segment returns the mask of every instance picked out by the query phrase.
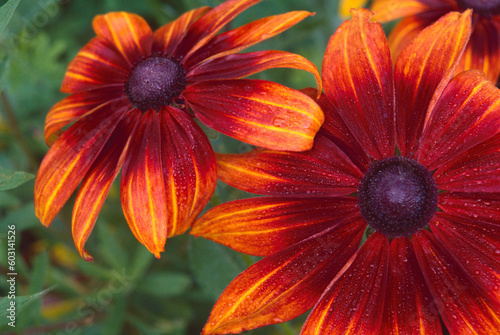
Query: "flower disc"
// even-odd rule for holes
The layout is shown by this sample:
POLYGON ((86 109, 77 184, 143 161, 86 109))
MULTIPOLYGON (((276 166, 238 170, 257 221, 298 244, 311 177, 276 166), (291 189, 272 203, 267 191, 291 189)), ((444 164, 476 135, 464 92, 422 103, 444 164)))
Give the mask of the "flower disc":
POLYGON ((359 206, 363 217, 372 228, 391 238, 409 236, 425 227, 436 211, 437 207, 437 187, 431 173, 423 166, 414 160, 402 157, 392 157, 377 162, 370 168, 362 179, 358 193, 359 206))
POLYGON ((498 14, 500 14, 500 0, 458 0, 459 5, 464 9, 471 8, 477 13, 482 16, 487 17, 498 14))
POLYGON ((146 59, 135 66, 132 73, 128 79, 126 86, 126 93, 131 102, 137 107, 143 111, 151 109, 157 109, 162 106, 169 105, 185 88, 186 81, 184 69, 180 64, 170 59, 162 57, 153 57, 146 59))

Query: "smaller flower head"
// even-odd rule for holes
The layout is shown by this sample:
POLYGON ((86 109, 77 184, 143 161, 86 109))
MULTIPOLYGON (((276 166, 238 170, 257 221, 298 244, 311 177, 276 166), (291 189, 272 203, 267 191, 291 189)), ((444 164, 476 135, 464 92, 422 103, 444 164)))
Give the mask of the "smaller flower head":
POLYGON ((85 259, 92 259, 84 247, 113 181, 121 170, 121 201, 126 220, 137 239, 158 258, 167 238, 185 232, 207 203, 214 190, 216 181, 216 163, 211 145, 194 118, 222 133, 258 146, 295 151, 310 149, 315 135, 323 121, 322 111, 310 96, 272 82, 241 78, 269 68, 284 67, 301 69, 313 73, 320 86, 319 73, 314 65, 301 56, 281 51, 260 51, 238 54, 241 50, 280 33, 313 14, 301 11, 267 17, 223 33, 217 34, 232 18, 260 0, 229 0, 214 8, 204 7, 192 10, 154 32, 140 16, 123 12, 96 16, 92 24, 97 36, 81 49, 69 66, 62 84, 62 92, 71 94, 51 108, 46 118, 45 135, 47 143, 53 145, 41 164, 35 184, 35 201, 36 215, 47 227, 80 183, 73 209, 72 230, 77 249, 85 259), (69 128, 63 132, 62 128, 70 124, 69 128))
POLYGON ((496 83, 500 74, 500 1, 496 0, 375 0, 372 5, 372 9, 375 13, 374 20, 385 22, 403 18, 393 29, 388 38, 393 56, 397 56, 403 49, 421 30, 430 25, 447 13, 454 11, 463 11, 473 9, 472 28, 471 37, 457 68, 456 73, 471 69, 483 71, 491 82, 496 83))
POLYGON ((354 11, 352 20, 344 22, 329 40, 323 62, 322 73, 325 94, 318 100, 325 113, 325 122, 317 136, 312 150, 296 153, 259 149, 243 154, 217 154, 218 173, 222 180, 238 188, 267 196, 233 201, 213 208, 194 223, 191 234, 208 238, 242 252, 265 257, 234 279, 218 299, 202 334, 230 334, 292 319, 312 309, 301 331, 301 335, 322 334, 443 334, 442 321, 451 334, 496 334, 500 328, 500 119, 500 91, 479 71, 471 70, 452 76, 469 38, 472 12, 448 14, 421 32, 400 54, 393 69, 389 47, 381 25, 371 20, 373 12, 362 9, 354 11))

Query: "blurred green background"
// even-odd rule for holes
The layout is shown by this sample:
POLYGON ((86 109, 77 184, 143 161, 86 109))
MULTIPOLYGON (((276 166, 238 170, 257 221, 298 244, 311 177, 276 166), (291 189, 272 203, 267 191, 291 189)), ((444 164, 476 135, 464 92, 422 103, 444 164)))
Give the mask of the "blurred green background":
MULTIPOLYGON (((74 247, 71 235, 71 213, 74 197, 70 200, 48 229, 42 226, 34 215, 33 200, 34 176, 48 148, 43 139, 44 118, 50 107, 64 97, 59 90, 67 65, 75 55, 94 35, 91 25, 93 16, 111 11, 129 11, 142 15, 154 29, 176 18, 187 10, 206 5, 217 6, 221 0, 20 0, 10 22, 0 36, 0 297, 0 333, 51 334, 199 334, 217 297, 233 278, 256 260, 206 240, 193 238, 187 234, 169 239, 161 259, 156 259, 133 237, 123 216, 119 196, 119 186, 115 183, 108 197, 86 246, 96 262, 90 263, 82 260, 74 247), (8 289, 7 235, 9 225, 15 225, 16 241, 16 328, 7 326, 8 289)), ((233 28, 259 18, 295 10, 315 11, 316 15, 307 19, 283 33, 249 50, 274 49, 290 51, 304 56, 320 67, 328 39, 343 19, 338 14, 338 0, 293 1, 289 0, 264 0, 237 17, 227 28, 233 28)), ((313 75, 302 71, 276 68, 253 76, 278 82, 297 89, 315 85, 313 75)), ((249 150, 250 146, 206 129, 215 150, 221 152, 241 152, 249 150)), ((265 327, 246 334, 298 334, 305 316, 285 324, 265 327)), ((220 182, 207 209, 226 201, 249 196, 220 182)))

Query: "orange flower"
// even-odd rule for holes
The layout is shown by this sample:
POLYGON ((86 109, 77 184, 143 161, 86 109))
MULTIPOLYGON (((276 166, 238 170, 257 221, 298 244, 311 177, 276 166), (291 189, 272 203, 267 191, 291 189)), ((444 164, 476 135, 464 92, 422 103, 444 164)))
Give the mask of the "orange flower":
POLYGON ((132 232, 157 258, 163 250, 166 238, 185 232, 207 203, 214 190, 216 182, 216 165, 213 150, 206 136, 194 120, 193 116, 209 127, 240 140, 263 147, 288 150, 305 150, 311 148, 314 136, 323 122, 323 114, 313 99, 302 93, 272 82, 239 78, 270 68, 283 67, 302 69, 311 72, 320 84, 319 74, 315 66, 301 56, 281 51, 259 51, 242 54, 236 53, 285 30, 312 14, 308 12, 293 12, 264 18, 221 34, 216 35, 233 17, 261 0, 230 0, 212 9, 206 7, 195 9, 153 32, 145 21, 137 15, 121 12, 98 15, 93 22, 96 37, 83 47, 69 66, 62 85, 62 92, 71 94, 53 107, 47 115, 45 133, 47 143, 52 143, 65 125, 73 123, 55 142, 42 162, 35 184, 35 212, 44 225, 48 226, 76 188, 81 183, 73 209, 72 230, 77 249, 86 260, 93 258, 83 249, 112 183, 122 167, 121 198, 124 214, 132 232))
POLYGON ((371 9, 376 13, 373 19, 381 22, 385 22, 403 18, 392 30, 388 38, 392 54, 396 57, 410 41, 414 38, 417 33, 434 22, 443 15, 452 11, 463 11, 467 9, 473 9, 472 26, 472 31, 469 43, 457 67, 457 73, 470 69, 477 69, 483 71, 491 82, 496 83, 500 73, 500 1, 496 0, 375 0, 371 9))
POLYGON ((325 113, 325 122, 317 136, 312 150, 298 153, 258 149, 245 154, 218 154, 219 177, 230 185, 267 196, 233 201, 213 208, 194 223, 190 233, 221 243, 241 252, 265 257, 234 279, 218 298, 202 334, 230 334, 292 319, 313 308, 302 329, 301 335, 346 334, 442 334, 441 318, 451 334, 499 334, 500 320, 500 91, 476 69, 451 77, 469 38, 472 12, 448 14, 424 30, 402 51, 393 70, 388 43, 381 25, 371 21, 372 13, 363 9, 353 11, 353 19, 343 23, 329 41, 323 61, 322 74, 325 94, 318 100, 325 113))

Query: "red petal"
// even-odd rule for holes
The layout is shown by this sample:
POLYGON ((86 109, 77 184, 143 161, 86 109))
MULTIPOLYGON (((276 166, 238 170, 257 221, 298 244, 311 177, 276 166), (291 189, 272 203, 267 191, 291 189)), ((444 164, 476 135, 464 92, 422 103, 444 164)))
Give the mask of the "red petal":
POLYGON ((500 193, 471 193, 447 192, 439 195, 439 205, 440 209, 455 216, 474 219, 475 220, 500 225, 500 193))
POLYGON ((435 299, 435 301, 443 320, 451 334, 496 334, 500 328, 500 309, 491 301, 483 296, 482 292, 478 290, 476 285, 442 245, 435 238, 431 233, 426 230, 422 230, 413 236, 414 246, 419 264, 428 286, 435 299))
MULTIPOLYGON (((153 44, 152 48, 153 52, 165 54, 168 56, 173 56, 174 51, 185 35, 190 26, 200 18, 204 14, 208 12, 211 8, 207 6, 188 11, 175 20, 161 27, 154 32, 153 37, 153 44)), ((175 55, 174 58, 181 56, 182 55, 175 55)))
POLYGON ((458 261, 468 275, 479 287, 483 289, 483 295, 487 296, 492 300, 500 304, 500 230, 498 226, 472 220, 466 220, 444 214, 438 213, 438 217, 432 221, 430 226, 435 236, 458 261))
POLYGON ((195 82, 210 80, 229 79, 242 78, 267 69, 278 68, 291 68, 304 70, 312 73, 315 77, 318 88, 321 91, 321 79, 318 71, 315 65, 303 57, 292 53, 270 50, 272 51, 260 51, 243 54, 235 54, 208 60, 196 66, 188 72, 187 77, 188 81, 195 82))
POLYGON ((197 118, 206 125, 220 132, 250 144, 277 150, 304 151, 312 147, 314 137, 324 120, 323 113, 317 104, 311 98, 300 92, 272 82, 257 80, 235 79, 204 82, 189 85, 183 94, 197 118))
POLYGON ((158 114, 154 110, 149 110, 143 116, 135 131, 131 136, 133 140, 128 147, 122 173, 121 186, 121 201, 126 220, 137 239, 152 253, 159 259, 160 252, 164 251, 164 246, 167 236, 167 222, 168 214, 165 185, 161 162, 161 150, 160 127, 158 114))
MULTIPOLYGON (((451 80, 436 103, 426 122, 417 152, 417 159, 430 170, 435 170, 467 150, 487 140, 500 132, 500 91, 485 78, 484 74, 477 71, 468 71, 460 74, 451 80)), ((500 148, 497 143, 496 148, 500 148)))
POLYGON ((168 214, 167 228, 168 236, 174 236, 185 232, 207 204, 215 189, 217 178, 215 156, 212 148, 206 136, 193 119, 182 111, 172 107, 168 107, 160 112, 161 142, 162 151, 161 155, 167 202, 168 214))
POLYGON ((125 58, 131 67, 143 58, 151 54, 152 40, 152 30, 144 19, 138 15, 124 12, 113 12, 103 15, 97 15, 93 21, 93 27, 96 34, 105 39, 115 47, 125 58))
POLYGON ((457 68, 457 73, 469 69, 477 69, 485 73, 490 81, 495 84, 497 82, 500 72, 500 22, 497 17, 479 17, 474 25, 470 40, 465 51, 463 56, 460 61, 457 68))
MULTIPOLYGON (((359 143, 353 135, 344 121, 335 108, 328 99, 325 94, 321 94, 318 103, 325 115, 325 120, 318 133, 328 138, 339 147, 342 151, 346 153, 356 166, 364 173, 367 169, 371 162, 370 159, 359 143)), ((308 94, 312 97, 316 96, 316 92, 308 94)))
POLYGON ((216 303, 206 324, 202 334, 219 334, 236 333, 270 324, 279 323, 293 318, 305 312, 315 304, 330 281, 345 264, 358 248, 365 225, 351 223, 335 228, 306 240, 258 262, 237 277, 225 290, 216 303))
POLYGON ((438 317, 432 295, 426 285, 417 261, 411 242, 408 238, 396 238, 391 241, 389 255, 389 270, 387 287, 384 308, 384 315, 380 334, 397 335, 442 334, 439 317, 438 317))
POLYGON ((396 61, 395 72, 394 76, 396 93, 396 124, 398 145, 403 156, 414 157, 426 117, 427 109, 432 110, 435 101, 439 96, 451 78, 454 70, 469 38, 471 23, 471 11, 469 10, 462 14, 455 12, 450 13, 440 18, 437 22, 423 30, 403 51, 396 61))
POLYGON ((375 233, 369 237, 359 250, 349 261, 346 265, 330 284, 323 295, 310 314, 302 329, 301 334, 305 335, 336 334, 361 334, 365 335, 378 334, 383 310, 383 304, 386 287, 388 263, 388 239, 379 233, 375 233))
MULTIPOLYGON (((429 5, 424 2, 426 1, 416 0, 375 0, 372 5, 371 10, 376 14, 372 19, 381 22, 386 22, 395 20, 400 18, 412 16, 416 14, 424 12, 429 10, 429 5)), ((433 6, 436 6, 439 1, 430 1, 434 3, 433 6)))
POLYGON ((124 87, 124 82, 128 77, 130 71, 130 67, 122 56, 114 49, 112 44, 108 41, 99 37, 95 37, 86 45, 81 49, 69 65, 62 83, 61 91, 65 93, 74 93, 102 87, 113 87, 117 90, 121 91, 124 87))
POLYGON ((317 136, 312 150, 300 153, 273 151, 259 149, 243 154, 217 154, 218 175, 221 180, 237 188, 253 193, 273 195, 318 196, 331 196, 346 195, 356 191, 362 176, 361 172, 337 146, 327 139, 321 136, 317 136))
POLYGON ((116 108, 110 108, 110 104, 104 104, 88 115, 83 117, 66 131, 55 143, 49 151, 42 162, 36 178, 34 194, 36 215, 45 226, 49 226, 51 222, 78 185, 104 146, 116 126, 126 111, 126 107, 116 108))
POLYGON ((354 215, 358 217, 357 221, 361 221, 356 197, 302 198, 291 198, 259 197, 228 202, 211 209, 195 222, 191 231, 192 235, 203 237, 230 247, 235 250, 248 254, 262 256, 268 256, 332 227, 348 221, 355 221, 354 215))
POLYGON ((445 165, 442 165, 434 174, 434 178, 439 188, 445 190, 468 192, 499 192, 500 188, 500 133, 490 139, 466 151, 445 165))
POLYGON ((189 61, 183 64, 189 69, 193 66, 209 58, 214 58, 236 53, 264 40, 271 38, 288 29, 301 21, 305 18, 315 14, 305 11, 292 11, 284 14, 266 17, 258 20, 253 21, 243 26, 215 36, 212 40, 190 56, 189 61))
POLYGON ((370 22, 372 13, 365 9, 353 10, 353 19, 343 23, 331 37, 323 60, 322 73, 325 93, 360 144, 371 157, 378 160, 393 155, 395 150, 394 131, 394 91, 391 60, 389 48, 383 29, 379 23, 370 22), (355 41, 360 43, 351 43, 355 41))
POLYGON ((191 54, 207 43, 211 39, 228 23, 235 17, 246 9, 261 1, 262 0, 228 0, 209 11, 199 18, 195 23, 190 26, 185 35, 185 36, 178 46, 174 54, 174 57, 184 56, 183 62, 187 60, 191 54))
POLYGON ((92 257, 85 251, 84 246, 93 228, 101 208, 113 182, 120 170, 123 163, 123 153, 126 149, 127 143, 134 128, 140 117, 140 112, 137 110, 131 110, 117 125, 114 131, 85 176, 79 189, 73 209, 72 224, 72 231, 75 244, 81 256, 88 261, 92 261, 92 257))
MULTIPOLYGON (((129 104, 127 97, 122 97, 123 93, 121 90, 119 91, 115 88, 103 88, 84 92, 73 94, 65 98, 53 106, 47 115, 45 122, 45 141, 50 147, 63 131, 62 130, 63 127, 75 121, 88 112, 106 102, 110 102, 123 105, 129 104)), ((113 109, 114 107, 109 107, 113 109)))

